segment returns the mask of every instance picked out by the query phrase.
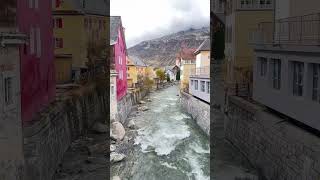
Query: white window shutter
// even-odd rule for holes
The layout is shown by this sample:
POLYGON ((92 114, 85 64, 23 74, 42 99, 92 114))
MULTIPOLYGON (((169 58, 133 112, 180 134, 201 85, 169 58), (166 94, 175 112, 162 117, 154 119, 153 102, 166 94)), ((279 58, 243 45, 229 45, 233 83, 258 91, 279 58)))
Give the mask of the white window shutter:
POLYGON ((33 8, 33 1, 35 0, 28 0, 29 2, 29 8, 33 8))
POLYGON ((35 36, 34 32, 35 34, 34 29, 32 26, 30 29, 30 41, 29 39, 30 46, 29 44, 30 48, 30 54, 34 54, 35 52, 35 39, 34 36, 35 36))
POLYGON ((34 5, 37 10, 39 7, 39 0, 34 0, 35 2, 34 1, 35 4, 34 5))
POLYGON ((41 50, 42 52, 41 46, 42 48, 41 43, 41 32, 39 26, 37 29, 37 57, 41 57, 41 50))

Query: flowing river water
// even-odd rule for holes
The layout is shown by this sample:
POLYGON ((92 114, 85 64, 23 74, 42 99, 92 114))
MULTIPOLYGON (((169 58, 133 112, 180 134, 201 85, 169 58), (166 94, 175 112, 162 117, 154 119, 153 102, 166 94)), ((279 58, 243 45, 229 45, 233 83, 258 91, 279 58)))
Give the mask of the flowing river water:
POLYGON ((134 139, 134 153, 128 156, 135 156, 134 158, 128 157, 127 160, 132 159, 135 161, 131 167, 130 171, 134 172, 128 177, 121 177, 122 179, 139 180, 205 180, 210 179, 210 169, 209 165, 210 159, 209 138, 202 132, 193 119, 182 110, 178 94, 179 91, 177 86, 171 86, 171 87, 149 94, 151 101, 145 104, 150 110, 143 112, 139 115, 135 117, 130 117, 135 121, 137 128, 137 135, 134 139))

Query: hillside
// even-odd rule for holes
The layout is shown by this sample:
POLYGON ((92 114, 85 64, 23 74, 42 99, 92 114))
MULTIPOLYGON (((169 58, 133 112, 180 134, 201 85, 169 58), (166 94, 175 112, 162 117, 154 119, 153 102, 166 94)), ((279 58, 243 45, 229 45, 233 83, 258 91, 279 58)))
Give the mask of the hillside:
POLYGON ((160 38, 144 41, 128 49, 129 56, 135 56, 142 59, 146 64, 154 66, 160 66, 175 65, 175 56, 182 46, 189 48, 197 48, 204 40, 210 36, 210 32, 209 27, 205 27, 200 29, 191 29, 168 35, 164 36, 160 38))

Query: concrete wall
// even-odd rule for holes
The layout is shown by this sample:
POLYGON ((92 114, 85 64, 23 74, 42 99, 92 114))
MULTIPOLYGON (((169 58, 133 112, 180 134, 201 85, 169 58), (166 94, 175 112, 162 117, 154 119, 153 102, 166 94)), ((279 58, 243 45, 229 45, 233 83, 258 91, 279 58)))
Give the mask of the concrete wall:
POLYGON ((65 152, 73 141, 87 129, 92 126, 95 121, 98 120, 104 121, 106 115, 103 111, 107 109, 102 102, 107 97, 99 96, 95 91, 69 100, 56 102, 38 116, 36 123, 31 126, 24 127, 24 144, 25 170, 26 174, 24 180, 50 180, 52 177, 65 152))
POLYGON ((210 105, 199 100, 195 98, 188 94, 181 91, 180 95, 181 97, 181 103, 182 107, 186 112, 192 116, 192 117, 197 123, 202 130, 209 136, 210 136, 210 105))
POLYGON ((275 115, 258 106, 237 97, 229 97, 229 109, 225 124, 225 130, 226 138, 244 154, 251 162, 268 180, 305 179, 311 180, 316 179, 320 179, 320 138, 302 129, 287 122, 275 115))

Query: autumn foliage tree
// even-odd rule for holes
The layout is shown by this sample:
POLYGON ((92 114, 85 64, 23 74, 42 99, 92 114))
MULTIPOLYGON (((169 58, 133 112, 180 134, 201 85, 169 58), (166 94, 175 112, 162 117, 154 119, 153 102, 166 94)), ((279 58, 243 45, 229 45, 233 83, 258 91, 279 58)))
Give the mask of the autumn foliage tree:
POLYGON ((162 82, 166 79, 166 75, 164 71, 162 69, 158 69, 157 71, 156 69, 156 74, 157 76, 160 80, 162 82))

